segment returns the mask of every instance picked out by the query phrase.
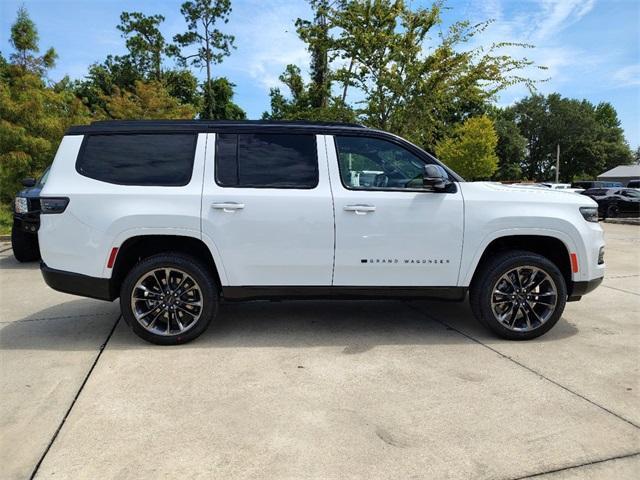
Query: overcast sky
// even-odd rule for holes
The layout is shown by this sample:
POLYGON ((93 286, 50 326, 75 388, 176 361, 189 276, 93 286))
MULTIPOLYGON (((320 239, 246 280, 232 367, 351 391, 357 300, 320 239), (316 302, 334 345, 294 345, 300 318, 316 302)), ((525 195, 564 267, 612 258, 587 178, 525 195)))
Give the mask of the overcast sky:
MULTIPOLYGON (((450 0, 444 13, 442 29, 456 20, 467 18, 473 21, 492 19, 496 20, 478 40, 487 45, 497 41, 524 42, 536 45, 535 49, 522 52, 539 64, 548 67, 547 71, 532 70, 527 74, 536 78, 551 78, 538 86, 541 93, 558 92, 567 97, 585 98, 595 103, 608 100, 617 109, 628 140, 634 149, 640 144, 640 0, 450 0)), ((116 28, 121 10, 140 11, 146 14, 161 13, 167 18, 162 31, 169 38, 186 28, 179 11, 181 0, 0 0, 0 50, 5 56, 12 50, 8 42, 9 29, 19 5, 24 3, 39 30, 42 51, 52 45, 59 54, 58 64, 50 73, 51 80, 60 80, 65 74, 77 79, 83 77, 91 63, 103 60, 108 53, 124 53, 124 41, 116 28)), ((304 71, 308 66, 308 55, 303 44, 297 39, 293 25, 297 17, 309 17, 308 5, 303 0, 232 0, 233 11, 229 23, 223 28, 236 36, 236 50, 220 65, 214 67, 214 75, 224 75, 236 84, 236 101, 247 111, 249 118, 259 118, 268 107, 268 88, 279 85, 278 76, 288 63, 298 64, 304 71)), ((514 86, 499 97, 499 105, 507 105, 527 95, 525 88, 514 86)), ((427 5, 432 2, 413 0, 413 6, 427 5)))

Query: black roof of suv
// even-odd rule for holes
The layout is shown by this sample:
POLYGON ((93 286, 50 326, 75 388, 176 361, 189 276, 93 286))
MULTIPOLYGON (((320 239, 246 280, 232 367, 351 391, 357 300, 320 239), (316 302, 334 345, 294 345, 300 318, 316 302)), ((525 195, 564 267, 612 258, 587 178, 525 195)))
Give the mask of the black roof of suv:
POLYGON ((280 129, 295 130, 315 133, 345 131, 357 132, 368 131, 375 131, 362 125, 353 123, 331 122, 287 121, 259 120, 241 120, 237 121, 227 120, 109 120, 105 121, 96 121, 88 125, 71 126, 65 133, 69 135, 80 134, 117 133, 146 132, 144 131, 163 132, 174 131, 189 132, 218 131, 228 129, 248 129, 252 130, 261 129, 280 129))

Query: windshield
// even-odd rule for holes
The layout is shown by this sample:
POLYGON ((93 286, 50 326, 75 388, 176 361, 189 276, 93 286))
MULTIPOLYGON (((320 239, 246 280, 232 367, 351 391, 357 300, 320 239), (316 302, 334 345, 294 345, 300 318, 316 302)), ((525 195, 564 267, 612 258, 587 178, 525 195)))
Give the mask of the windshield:
POLYGON ((43 188, 45 184, 49 173, 50 167, 47 167, 44 171, 42 175, 36 184, 36 187, 41 189, 43 188))

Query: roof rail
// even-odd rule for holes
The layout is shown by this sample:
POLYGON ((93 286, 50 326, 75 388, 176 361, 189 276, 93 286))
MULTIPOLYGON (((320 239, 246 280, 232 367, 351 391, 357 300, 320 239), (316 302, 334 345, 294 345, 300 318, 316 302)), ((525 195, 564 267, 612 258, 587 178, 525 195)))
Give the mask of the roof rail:
POLYGON ((131 126, 143 124, 150 125, 200 125, 204 124, 213 126, 218 125, 266 125, 283 126, 287 125, 306 126, 348 127, 359 128, 368 128, 360 124, 345 122, 331 122, 317 121, 295 120, 172 120, 169 119, 165 120, 105 120, 93 121, 90 125, 115 127, 122 126, 131 126))

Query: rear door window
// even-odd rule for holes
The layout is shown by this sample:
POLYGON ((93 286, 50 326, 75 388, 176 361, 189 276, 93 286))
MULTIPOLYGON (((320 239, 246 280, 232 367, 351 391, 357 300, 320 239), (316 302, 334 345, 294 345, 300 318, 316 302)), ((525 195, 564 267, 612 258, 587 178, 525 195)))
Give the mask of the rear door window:
POLYGON ((108 183, 124 185, 151 186, 183 186, 188 184, 191 178, 197 137, 197 134, 184 134, 118 134, 88 135, 85 139, 76 164, 77 171, 84 176, 108 183))
POLYGON ((216 182, 222 187, 314 189, 318 183, 318 165, 315 135, 303 134, 223 134, 217 134, 216 147, 215 174, 216 182))

